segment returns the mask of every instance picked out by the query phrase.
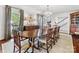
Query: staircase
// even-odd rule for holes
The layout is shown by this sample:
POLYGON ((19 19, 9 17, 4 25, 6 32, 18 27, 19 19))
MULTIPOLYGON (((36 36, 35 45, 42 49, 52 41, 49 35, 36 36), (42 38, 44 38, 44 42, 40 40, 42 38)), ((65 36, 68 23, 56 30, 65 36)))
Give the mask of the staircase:
POLYGON ((65 17, 62 19, 57 23, 60 27, 60 32, 66 33, 67 29, 66 27, 68 26, 68 17, 65 17))

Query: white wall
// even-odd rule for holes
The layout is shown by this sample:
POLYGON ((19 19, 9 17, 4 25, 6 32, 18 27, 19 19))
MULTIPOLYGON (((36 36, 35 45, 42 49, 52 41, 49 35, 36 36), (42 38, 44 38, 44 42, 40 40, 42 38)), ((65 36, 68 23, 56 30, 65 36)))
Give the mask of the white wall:
POLYGON ((64 21, 57 25, 61 26, 63 24, 67 22, 67 24, 60 28, 60 32, 69 33, 70 28, 69 30, 70 26, 70 12, 64 12, 66 13, 61 13, 54 15, 54 19, 57 23, 58 22, 67 17, 68 17, 68 18, 64 20, 64 21))
POLYGON ((4 31, 5 19, 5 15, 4 12, 5 14, 5 10, 4 6, 1 6, 0 4, 0 40, 3 39, 4 39, 4 31))

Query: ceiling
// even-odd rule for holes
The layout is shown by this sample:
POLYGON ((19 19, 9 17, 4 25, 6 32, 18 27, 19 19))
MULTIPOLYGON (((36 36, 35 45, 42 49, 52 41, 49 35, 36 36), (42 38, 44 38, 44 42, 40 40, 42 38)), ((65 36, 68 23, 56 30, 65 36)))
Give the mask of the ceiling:
MULTIPOLYGON (((47 10, 47 5, 10 5, 13 7, 19 8, 24 10, 26 14, 27 13, 32 14, 41 13, 47 10)), ((49 10, 54 14, 65 12, 78 11, 79 11, 79 5, 49 5, 49 10)))

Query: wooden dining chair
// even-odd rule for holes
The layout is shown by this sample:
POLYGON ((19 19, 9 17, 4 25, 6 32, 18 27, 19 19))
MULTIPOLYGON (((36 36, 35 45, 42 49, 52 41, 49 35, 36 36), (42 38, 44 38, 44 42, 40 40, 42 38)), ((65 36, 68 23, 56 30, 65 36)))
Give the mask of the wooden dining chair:
POLYGON ((54 32, 54 36, 55 42, 57 42, 59 38, 60 35, 59 34, 60 27, 56 27, 54 32))
POLYGON ((13 32, 14 45, 14 52, 13 50, 14 53, 19 51, 20 54, 22 50, 26 48, 26 46, 24 46, 28 43, 21 44, 29 38, 27 38, 20 35, 23 34, 16 31, 13 32))
POLYGON ((28 37, 30 39, 28 40, 29 46, 27 47, 26 51, 24 51, 30 53, 30 51, 28 51, 30 48, 32 48, 32 53, 34 53, 35 43, 36 40, 35 40, 37 36, 38 29, 29 29, 28 31, 25 31, 25 33, 24 36, 28 37), (27 33, 26 33, 27 32, 27 33))
POLYGON ((52 38, 51 40, 52 34, 52 29, 48 29, 47 32, 47 34, 43 35, 42 34, 42 39, 39 39, 39 41, 41 44, 45 44, 41 46, 40 47, 46 50, 47 52, 48 53, 49 53, 49 49, 52 48, 52 38))
POLYGON ((55 28, 52 28, 52 36, 50 37, 52 40, 52 44, 55 45, 55 28))
POLYGON ((37 36, 38 29, 34 29, 30 31, 29 30, 28 36, 30 37, 29 42, 30 40, 30 45, 32 49, 32 53, 34 53, 35 43, 36 40, 35 40, 37 36))
POLYGON ((13 51, 15 54, 16 50, 15 52, 16 48, 18 52, 19 51, 20 54, 21 52, 21 44, 19 34, 17 31, 14 31, 13 33, 14 45, 14 51, 13 51))
POLYGON ((36 38, 39 27, 40 26, 26 26, 24 31, 20 32, 15 31, 13 32, 14 44, 14 53, 15 51, 15 47, 16 49, 18 46, 18 51, 21 52, 24 48, 22 47, 26 47, 26 51, 25 49, 24 53, 29 51, 27 50, 31 47, 32 48, 32 52, 34 52, 34 46, 35 38, 36 38), (24 45, 22 43, 23 41, 27 41, 24 45), (28 39, 29 40, 27 40, 27 39, 28 39), (27 43, 28 42, 28 45, 27 43))

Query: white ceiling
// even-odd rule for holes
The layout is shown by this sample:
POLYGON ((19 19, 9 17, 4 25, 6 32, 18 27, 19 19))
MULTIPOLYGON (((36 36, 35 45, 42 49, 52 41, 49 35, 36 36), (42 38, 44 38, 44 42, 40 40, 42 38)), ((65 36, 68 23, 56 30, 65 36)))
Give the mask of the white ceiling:
MULTIPOLYGON (((49 10, 53 13, 58 14, 56 13, 68 12, 75 11, 79 11, 79 5, 49 5, 49 10)), ((47 7, 46 9, 46 5, 10 5, 13 7, 19 8, 24 10, 26 13, 33 14, 39 13, 45 11, 46 11, 47 7)))

